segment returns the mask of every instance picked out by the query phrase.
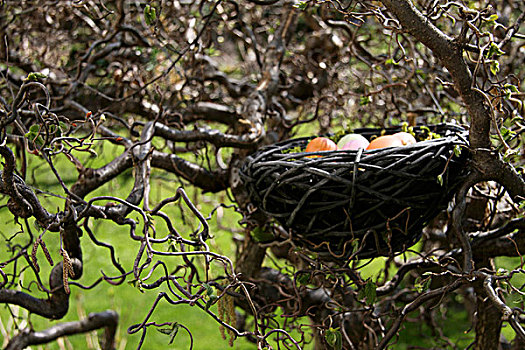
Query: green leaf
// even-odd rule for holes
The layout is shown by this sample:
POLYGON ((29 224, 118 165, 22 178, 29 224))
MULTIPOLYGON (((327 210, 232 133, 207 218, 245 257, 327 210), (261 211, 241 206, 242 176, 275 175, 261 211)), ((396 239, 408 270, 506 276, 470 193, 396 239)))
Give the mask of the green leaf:
POLYGON ((518 88, 514 85, 510 84, 505 84, 504 87, 503 92, 504 90, 505 99, 507 99, 507 100, 511 98, 513 93, 519 93, 519 92, 518 88))
POLYGON ((209 297, 210 296, 214 294, 214 289, 209 284, 205 283, 202 284, 202 286, 206 289, 206 293, 209 297))
POLYGON ((375 303, 376 299, 376 284, 371 280, 369 280, 365 286, 365 295, 368 303, 372 305, 373 304, 375 303))
POLYGON ((205 310, 208 311, 209 309, 215 302, 218 298, 216 295, 210 295, 208 300, 205 306, 205 310))
POLYGON ((47 75, 39 72, 32 72, 27 75, 27 77, 23 80, 26 81, 37 81, 41 79, 47 78, 47 75))
POLYGON ((297 274, 296 281, 301 285, 307 285, 309 282, 310 278, 309 274, 302 273, 298 275, 297 274))
POLYGON ((40 126, 38 124, 34 124, 29 128, 29 132, 32 133, 37 134, 40 130, 40 126))
POLYGON ((61 121, 58 122, 59 128, 60 130, 64 131, 68 129, 68 128, 67 124, 61 121))
POLYGON ((356 253, 358 251, 359 247, 360 244, 359 239, 356 239, 351 242, 352 248, 352 254, 356 253))
POLYGON ((493 42, 491 42, 489 49, 486 53, 485 57, 487 58, 491 58, 494 56, 500 56, 504 54, 505 54, 505 52, 501 50, 497 44, 493 42))
POLYGON ((167 335, 171 338, 170 339, 168 344, 171 345, 173 342, 180 328, 180 326, 177 322, 173 322, 170 328, 159 328, 156 330, 163 334, 167 335))
POLYGON ((432 281, 432 277, 428 277, 422 280, 418 277, 415 282, 414 285, 415 288, 418 293, 422 293, 424 291, 429 289, 432 281))
POLYGON ((43 144, 43 138, 39 136, 40 130, 40 126, 37 124, 33 124, 29 129, 29 130, 25 135, 26 138, 32 141, 36 144, 40 146, 43 144))
POLYGON ((328 345, 337 350, 341 350, 342 348, 342 335, 339 329, 329 328, 325 333, 325 339, 328 345))
POLYGON ((499 17, 497 14, 493 14, 487 18, 486 21, 488 22, 492 22, 496 21, 499 17))
POLYGON ((390 58, 385 61, 385 65, 399 65, 399 63, 394 60, 395 59, 390 58))
POLYGON ((373 305, 375 302, 377 297, 376 294, 376 284, 370 279, 368 279, 366 284, 364 286, 359 293, 358 297, 361 299, 365 298, 368 305, 373 305))
POLYGON ((178 333, 179 327, 180 327, 179 324, 175 323, 173 330, 170 335, 170 340, 168 344, 171 345, 173 342, 175 338, 178 333))
POLYGON ((506 281, 500 281, 499 284, 500 284, 500 288, 508 292, 511 292, 511 289, 509 285, 506 281))
POLYGON ((504 88, 511 91, 512 92, 520 93, 519 92, 519 91, 517 87, 517 86, 508 83, 504 85, 504 88))
POLYGON ((307 1, 298 1, 292 6, 299 9, 303 11, 307 8, 307 1))
POLYGON ((285 149, 280 152, 284 154, 293 153, 300 153, 304 151, 300 146, 297 146, 289 149, 285 149))
POLYGON ((439 185, 440 183, 440 186, 443 186, 443 175, 441 174, 437 176, 437 181, 439 185))
POLYGON ((504 153, 503 158, 504 162, 511 162, 512 158, 516 155, 517 155, 517 152, 515 150, 509 149, 504 153))
POLYGON ((169 335, 171 333, 171 329, 161 328, 163 329, 157 329, 157 331, 163 334, 169 335))
POLYGON ((359 104, 360 106, 364 106, 369 104, 371 101, 370 97, 368 96, 362 96, 360 99, 359 104))
POLYGON ((513 301, 517 304, 525 303, 525 295, 519 295, 519 299, 518 299, 515 301, 513 301))
POLYGON ((34 127, 35 125, 30 128, 30 129, 24 136, 30 141, 32 141, 35 145, 40 146, 42 146, 44 142, 44 139, 41 137, 38 129, 39 129, 38 125, 37 124, 35 129, 34 127))
POLYGON ((156 9, 148 4, 148 5, 145 6, 144 10, 144 14, 145 20, 147 25, 151 25, 155 22, 156 18, 156 9))
POLYGON ((489 68, 490 68, 491 73, 494 75, 496 75, 500 70, 499 62, 497 61, 492 61, 489 68))
POLYGON ((455 145, 453 151, 455 156, 458 157, 461 155, 461 147, 459 145, 455 145))
POLYGON ((502 126, 500 129, 500 131, 504 139, 507 141, 515 136, 516 136, 517 133, 514 131, 506 127, 502 126))

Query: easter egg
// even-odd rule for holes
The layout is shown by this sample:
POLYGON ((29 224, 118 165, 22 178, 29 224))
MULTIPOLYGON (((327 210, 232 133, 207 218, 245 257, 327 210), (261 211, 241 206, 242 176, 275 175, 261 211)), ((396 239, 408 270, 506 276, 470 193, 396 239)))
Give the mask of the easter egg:
MULTIPOLYGON (((305 151, 308 152, 329 151, 331 151, 337 150, 337 145, 331 140, 325 137, 319 137, 312 139, 308 144, 305 151)), ((318 157, 322 157, 319 155, 315 155, 317 156, 308 156, 311 158, 318 157)))
POLYGON ((417 142, 413 135, 409 133, 405 132, 399 132, 391 136, 394 136, 401 140, 401 141, 404 146, 412 144, 414 144, 417 142))
POLYGON ((366 138, 359 134, 349 134, 342 137, 337 144, 338 148, 341 150, 356 150, 360 148, 366 149, 368 147, 369 143, 369 142, 366 138))
POLYGON ((369 145, 366 149, 369 150, 378 149, 388 147, 396 147, 403 146, 402 140, 399 138, 393 135, 384 135, 386 136, 381 136, 371 141, 369 145))

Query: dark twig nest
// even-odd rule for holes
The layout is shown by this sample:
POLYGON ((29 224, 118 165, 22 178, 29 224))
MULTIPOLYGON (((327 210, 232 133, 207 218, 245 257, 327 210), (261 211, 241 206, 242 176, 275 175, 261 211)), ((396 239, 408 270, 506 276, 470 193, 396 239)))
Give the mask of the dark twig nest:
MULTIPOLYGON (((289 229, 296 244, 326 256, 341 259, 347 259, 352 256, 365 258, 395 254, 404 251, 419 240, 423 227, 441 211, 445 209, 467 172, 466 162, 468 158, 466 131, 457 125, 441 124, 432 126, 413 128, 417 139, 425 139, 433 132, 441 137, 402 147, 393 147, 367 151, 336 151, 312 153, 294 152, 305 147, 313 137, 289 140, 262 148, 248 158, 240 173, 254 205, 289 229), (317 158, 307 157, 315 154, 323 155, 317 158)), ((367 129, 353 130, 369 139, 379 135, 399 132, 401 128, 381 129, 367 129)))

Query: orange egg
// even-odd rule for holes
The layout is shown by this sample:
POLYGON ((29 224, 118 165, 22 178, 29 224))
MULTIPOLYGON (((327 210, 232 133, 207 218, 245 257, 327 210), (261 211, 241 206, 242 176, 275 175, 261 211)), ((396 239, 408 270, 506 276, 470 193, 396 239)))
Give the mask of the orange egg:
POLYGON ((399 132, 393 135, 394 136, 401 140, 401 141, 404 146, 412 144, 414 144, 417 142, 413 135, 409 134, 411 133, 403 132, 399 132))
POLYGON ((366 150, 378 149, 388 147, 396 147, 403 146, 402 140, 399 138, 393 135, 384 135, 386 136, 382 136, 375 138, 377 139, 372 140, 366 150))
MULTIPOLYGON (((331 140, 325 137, 319 137, 312 139, 308 144, 305 151, 308 152, 329 151, 331 151, 337 150, 337 145, 331 140)), ((311 158, 318 157, 322 157, 318 155, 315 156, 308 156, 311 158)))

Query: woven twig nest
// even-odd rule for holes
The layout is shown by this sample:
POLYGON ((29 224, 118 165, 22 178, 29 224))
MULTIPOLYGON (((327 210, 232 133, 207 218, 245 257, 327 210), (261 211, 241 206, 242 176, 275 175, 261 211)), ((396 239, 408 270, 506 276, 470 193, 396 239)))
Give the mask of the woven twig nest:
MULTIPOLYGON (((296 244, 309 250, 342 259, 357 255, 360 259, 394 254, 404 251, 419 240, 423 227, 441 211, 445 209, 466 173, 468 154, 465 130, 457 125, 440 124, 427 127, 414 127, 415 138, 424 139, 432 132, 441 137, 402 147, 395 147, 366 151, 336 151, 312 153, 294 152, 305 147, 313 137, 293 139, 262 148, 248 158, 241 171, 241 177, 255 206, 287 228, 296 244), (315 154, 323 155, 317 158, 307 157, 315 154)), ((379 135, 399 132, 401 128, 381 129, 365 129, 353 130, 369 139, 379 135)))

